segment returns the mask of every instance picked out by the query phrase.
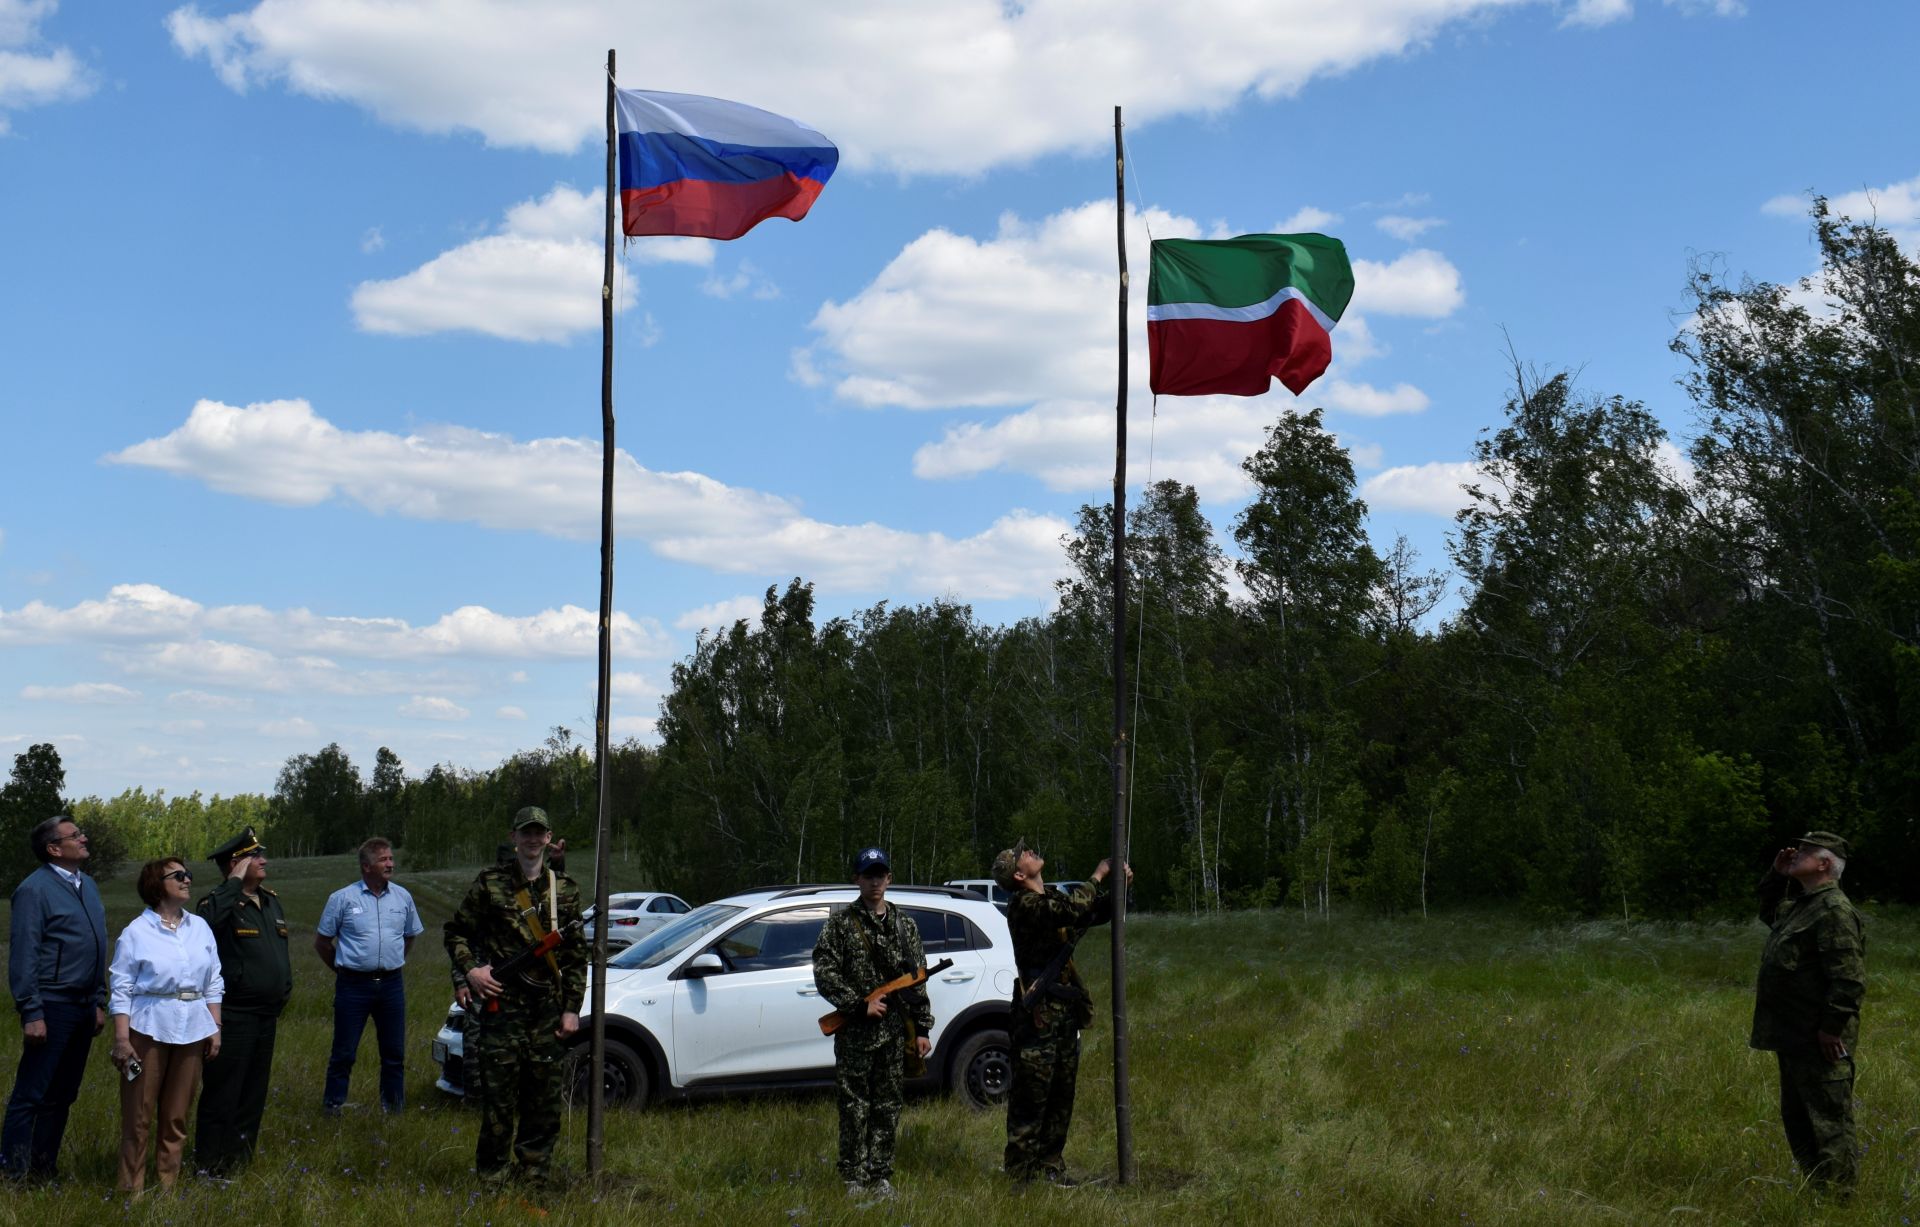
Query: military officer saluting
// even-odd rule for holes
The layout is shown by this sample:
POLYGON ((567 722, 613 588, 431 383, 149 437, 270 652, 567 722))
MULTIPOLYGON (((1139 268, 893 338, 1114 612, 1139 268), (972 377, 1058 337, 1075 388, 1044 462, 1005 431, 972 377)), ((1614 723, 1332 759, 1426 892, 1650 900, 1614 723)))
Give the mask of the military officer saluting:
POLYGON ((1852 1106, 1855 1048, 1865 984, 1863 920, 1838 885, 1850 852, 1847 841, 1831 832, 1813 831, 1776 854, 1771 869, 1759 885, 1760 918, 1771 927, 1759 968, 1750 1047, 1776 1053, 1782 1122, 1794 1159, 1810 1181, 1849 1194, 1855 1184, 1857 1163, 1852 1106))
POLYGON ((481 1115, 475 1169, 482 1182, 496 1185, 516 1176, 537 1187, 548 1182, 552 1150, 559 1132, 562 1070, 567 1041, 580 1029, 579 1008, 586 989, 587 952, 579 936, 581 901, 577 884, 551 867, 547 855, 552 833, 545 810, 530 805, 519 810, 512 823, 513 859, 480 871, 444 932, 456 995, 468 1012, 469 1097, 477 1100, 481 1115), (495 971, 552 932, 566 934, 559 946, 511 974, 495 971))
POLYGON ((218 1056, 206 1061, 196 1123, 195 1166, 215 1177, 227 1177, 250 1160, 257 1144, 270 1082, 278 1019, 291 994, 292 978, 287 925, 280 900, 264 883, 268 871, 267 852, 251 826, 209 854, 224 879, 197 902, 196 912, 213 930, 225 986, 222 1017, 223 1039, 218 1056))

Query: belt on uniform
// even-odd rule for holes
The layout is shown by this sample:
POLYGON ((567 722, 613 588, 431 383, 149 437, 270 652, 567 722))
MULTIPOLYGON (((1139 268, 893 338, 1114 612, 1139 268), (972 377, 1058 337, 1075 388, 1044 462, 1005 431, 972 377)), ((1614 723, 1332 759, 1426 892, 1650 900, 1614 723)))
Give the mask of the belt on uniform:
POLYGON ((189 1002, 201 1000, 205 994, 197 990, 178 990, 176 991, 146 991, 133 994, 140 997, 185 1001, 189 1002))
POLYGON ((402 976, 402 969, 398 968, 366 971, 337 966, 334 969, 339 976, 352 979, 376 982, 382 980, 402 976))

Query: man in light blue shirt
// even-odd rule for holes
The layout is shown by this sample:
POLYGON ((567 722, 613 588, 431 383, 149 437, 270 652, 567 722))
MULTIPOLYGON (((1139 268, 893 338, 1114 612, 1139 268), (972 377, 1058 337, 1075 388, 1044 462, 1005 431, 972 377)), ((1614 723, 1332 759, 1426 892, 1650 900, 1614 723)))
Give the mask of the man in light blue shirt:
POLYGON ((315 950, 335 976, 333 1042, 323 1092, 323 1112, 337 1115, 346 1102, 352 1068, 369 1016, 374 1024, 381 1065, 380 1097, 383 1110, 394 1113, 404 1107, 404 1043, 405 1003, 403 967, 415 937, 424 927, 409 891, 393 882, 394 857, 390 841, 375 836, 359 848, 360 880, 331 894, 316 929, 315 950))

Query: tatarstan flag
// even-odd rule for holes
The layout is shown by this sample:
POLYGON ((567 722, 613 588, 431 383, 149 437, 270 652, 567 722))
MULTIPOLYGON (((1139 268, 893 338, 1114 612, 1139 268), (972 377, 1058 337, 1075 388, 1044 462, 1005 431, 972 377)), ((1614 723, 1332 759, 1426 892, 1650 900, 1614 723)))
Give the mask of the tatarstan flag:
POLYGON ((1354 282, 1345 248, 1339 240, 1318 234, 1247 235, 1225 240, 1154 240, 1147 303, 1152 392, 1173 395, 1258 395, 1267 391, 1274 376, 1297 396, 1325 371, 1331 359, 1330 333, 1352 297, 1354 282))

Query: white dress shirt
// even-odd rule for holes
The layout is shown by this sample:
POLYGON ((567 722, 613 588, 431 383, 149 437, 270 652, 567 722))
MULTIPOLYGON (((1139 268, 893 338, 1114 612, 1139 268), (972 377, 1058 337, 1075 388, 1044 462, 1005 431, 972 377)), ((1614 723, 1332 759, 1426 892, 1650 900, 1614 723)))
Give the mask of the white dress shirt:
POLYGON ((128 1015, 130 1028, 165 1044, 184 1044, 206 1039, 218 1029, 207 1006, 221 1002, 224 988, 216 942, 210 926, 193 912, 184 910, 178 930, 168 930, 151 907, 130 922, 118 939, 109 973, 111 1015, 128 1015), (198 1000, 180 1000, 182 990, 199 993, 198 1000))

